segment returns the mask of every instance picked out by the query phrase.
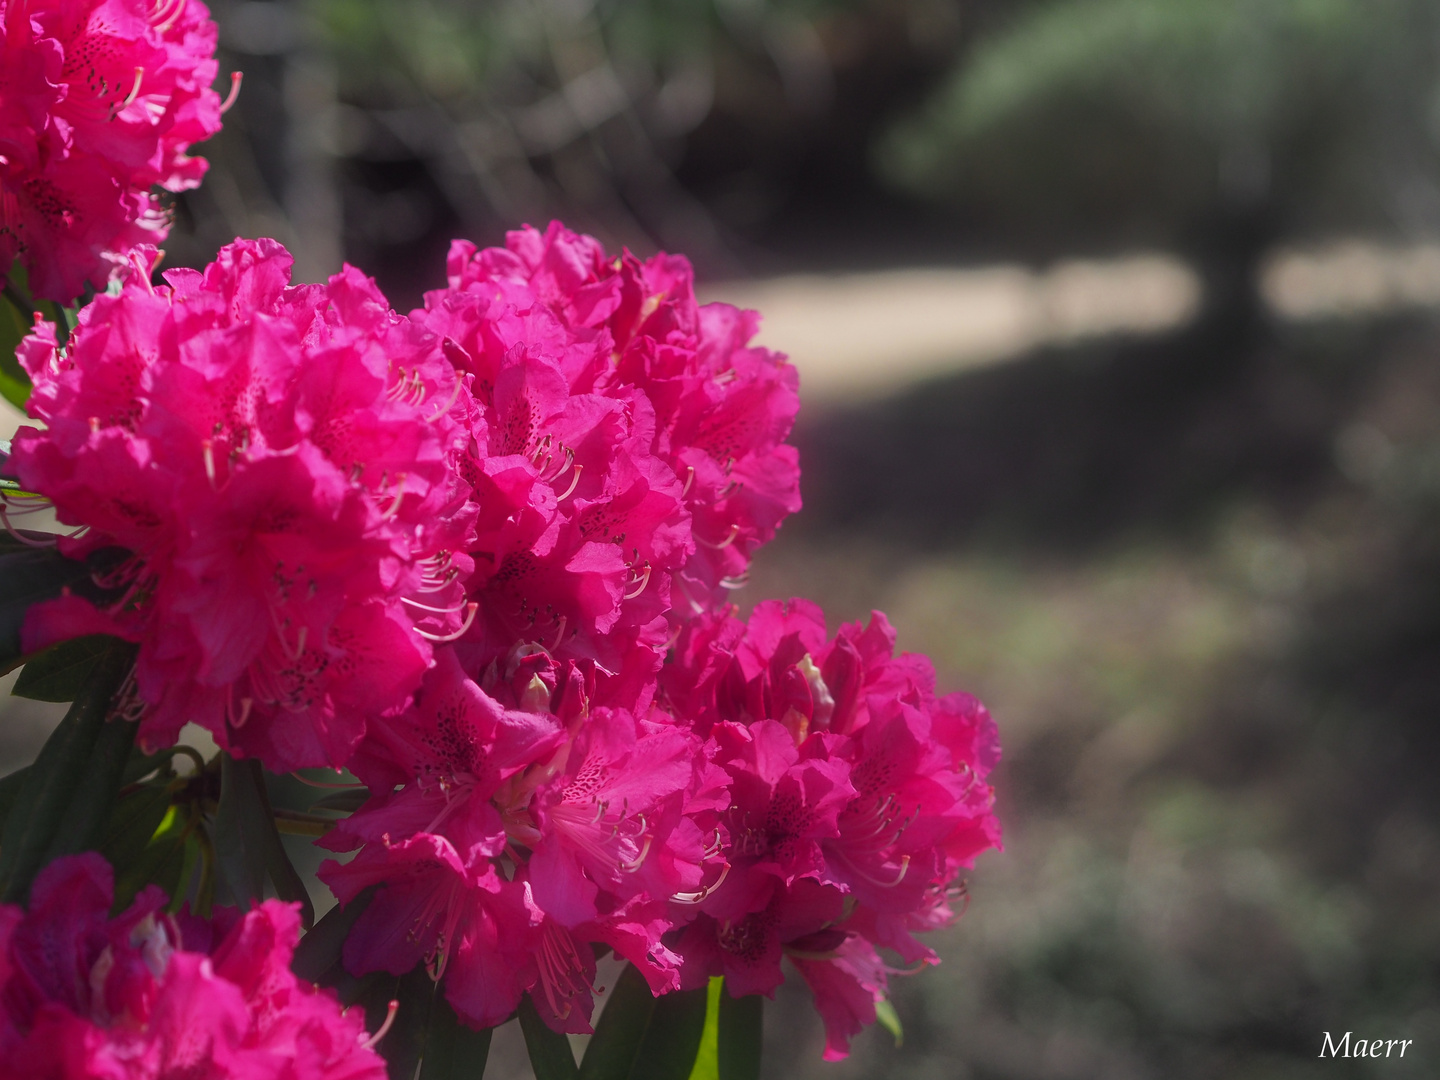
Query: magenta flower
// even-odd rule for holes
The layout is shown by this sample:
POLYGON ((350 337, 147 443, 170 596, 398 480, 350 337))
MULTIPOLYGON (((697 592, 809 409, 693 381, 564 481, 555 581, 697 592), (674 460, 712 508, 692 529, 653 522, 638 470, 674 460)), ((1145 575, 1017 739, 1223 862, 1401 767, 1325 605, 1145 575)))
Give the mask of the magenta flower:
POLYGON ((297 979, 288 968, 300 927, 296 907, 269 900, 242 916, 218 917, 212 922, 163 914, 164 896, 148 888, 125 913, 111 920, 112 878, 109 865, 94 853, 62 859, 48 867, 35 882, 29 913, 14 907, 0 908, 0 1045, 9 1075, 20 1080, 109 1080, 383 1080, 386 1074, 357 1013, 343 1013, 332 995, 297 979))
POLYGON ((842 1060, 848 1056, 850 1039, 876 1020, 876 1005, 887 998, 887 968, 876 950, 861 936, 849 936, 840 944, 812 958, 807 958, 801 948, 791 947, 790 959, 810 987, 826 1030, 826 1046, 823 1056, 826 1061, 842 1060))
POLYGON ((746 625, 727 613, 698 618, 685 628, 661 677, 661 702, 693 723, 730 777, 731 806, 722 816, 726 873, 694 898, 701 912, 675 947, 685 956, 685 985, 722 972, 737 992, 772 992, 780 980, 779 959, 788 954, 810 983, 827 1026, 827 1058, 843 1057, 851 1034, 874 1019, 874 1002, 884 998, 886 982, 873 950, 884 947, 911 964, 939 961, 913 934, 946 925, 954 917, 949 904, 954 881, 979 853, 1001 843, 986 777, 1000 756, 994 725, 982 705, 967 695, 935 696, 933 668, 924 656, 894 655, 895 636, 884 616, 875 612, 868 626, 848 624, 828 641, 823 613, 808 601, 759 603, 746 625))
POLYGON ((481 250, 457 240, 449 259, 449 288, 426 295, 426 310, 415 314, 447 341, 447 352, 460 369, 473 374, 486 421, 481 457, 499 527, 481 536, 480 562, 493 568, 474 579, 484 608, 495 612, 497 638, 521 636, 562 655, 592 656, 611 670, 631 642, 658 649, 689 614, 714 607, 745 579, 751 555, 799 505, 797 457, 785 443, 798 406, 795 371, 780 356, 749 346, 758 318, 723 305, 696 305, 689 262, 674 256, 608 259, 598 242, 553 223, 543 235, 531 228, 509 234, 506 247, 481 250), (524 458, 515 466, 494 456, 524 458))
POLYGON ((200 0, 4 0, 0 5, 0 269, 7 272, 17 253, 26 266, 33 295, 68 303, 89 283, 100 289, 131 246, 163 240, 169 221, 152 188, 176 192, 197 186, 207 163, 186 155, 189 147, 220 130, 221 101, 214 91, 216 28, 200 0))
POLYGON ((142 262, 116 297, 101 297, 86 308, 63 356, 47 323, 23 343, 20 355, 36 386, 28 408, 48 429, 21 429, 11 459, 28 487, 51 498, 62 523, 83 529, 61 544, 71 554, 114 545, 134 554, 112 578, 121 598, 102 611, 71 597, 32 609, 24 629, 27 650, 76 634, 105 631, 140 642, 136 684, 146 709, 139 738, 151 748, 170 745, 186 720, 203 724, 227 750, 260 758, 275 771, 345 762, 364 733, 367 719, 404 707, 430 663, 430 642, 455 634, 466 613, 459 581, 468 562, 449 547, 465 534, 467 489, 452 466, 464 430, 450 413, 464 414, 464 391, 433 337, 391 312, 370 281, 348 267, 326 285, 287 287, 291 259, 275 241, 236 241, 204 271, 167 272, 167 285, 152 288, 142 262))
MULTIPOLYGON (((424 961, 461 1017, 476 1027, 490 1026, 511 1014, 522 992, 529 991, 543 1017, 558 1030, 589 1031, 594 943, 603 943, 637 964, 658 994, 678 987, 679 958, 660 940, 674 925, 668 900, 696 889, 710 853, 690 812, 715 804, 712 792, 697 795, 696 770, 705 764, 695 736, 659 717, 640 722, 627 712, 603 708, 575 718, 573 733, 554 714, 504 708, 463 674, 452 650, 445 649, 412 708, 395 720, 378 723, 354 762, 363 769, 389 749, 392 761, 408 765, 415 779, 394 793, 383 767, 374 766, 385 790, 320 841, 331 850, 361 849, 349 863, 326 862, 320 873, 344 904, 371 884, 383 887, 353 929, 345 951, 346 964, 356 975, 379 969, 399 974, 424 961)), ((549 703, 548 691, 531 704, 549 703)), ((535 673, 536 690, 547 684, 535 673)))

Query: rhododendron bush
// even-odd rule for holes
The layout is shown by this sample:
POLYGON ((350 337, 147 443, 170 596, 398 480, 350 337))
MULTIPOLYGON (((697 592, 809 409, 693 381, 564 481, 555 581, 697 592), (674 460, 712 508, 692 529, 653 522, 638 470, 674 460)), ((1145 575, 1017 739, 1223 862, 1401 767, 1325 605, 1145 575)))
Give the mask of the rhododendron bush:
POLYGON ((585 1077, 757 1076, 762 1001, 782 983, 784 958, 812 990, 832 1060, 877 1017, 894 1028, 888 980, 939 960, 917 935, 953 921, 966 867, 1000 840, 987 778, 999 755, 994 723, 973 697, 939 694, 927 659, 900 653, 884 615, 831 629, 808 601, 760 602, 744 620, 730 601, 757 551, 800 505, 798 454, 786 443, 798 406, 796 371, 779 355, 753 345, 758 315, 694 299, 690 264, 677 256, 616 256, 558 224, 513 232, 495 249, 453 244, 444 286, 405 316, 350 266, 323 284, 292 284, 290 255, 274 240, 235 240, 205 270, 158 270, 155 188, 197 183, 204 165, 184 151, 219 125, 211 24, 200 4, 0 0, 6 30, 0 67, 0 262, 14 261, 5 294, 18 310, 103 287, 74 317, 35 315, 4 387, 36 423, 20 430, 4 457, 0 662, 21 669, 15 693, 73 705, 35 763, 0 782, 0 1046, 13 1076, 342 1078, 480 1075, 493 1028, 517 1016, 539 1078, 577 1075, 566 1033, 594 1033, 579 1069, 585 1077), (281 836, 331 852, 308 888, 281 836), (53 509, 60 534, 26 529, 25 513, 53 509), (208 760, 183 729, 204 728, 219 750, 208 760), (310 891, 336 901, 316 923, 310 891))

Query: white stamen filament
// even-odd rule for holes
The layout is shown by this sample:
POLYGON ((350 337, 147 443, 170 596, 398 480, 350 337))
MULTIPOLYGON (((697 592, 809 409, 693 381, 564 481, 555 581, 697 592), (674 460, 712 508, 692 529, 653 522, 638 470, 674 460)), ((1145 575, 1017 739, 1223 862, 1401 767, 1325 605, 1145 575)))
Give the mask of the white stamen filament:
POLYGON ((434 414, 426 418, 426 423, 433 423, 437 421, 444 415, 450 411, 458 397, 463 382, 457 372, 451 394, 443 406, 439 407, 434 414))
POLYGON ((367 1050, 373 1050, 390 1029, 397 1014, 399 1005, 398 1000, 392 999, 388 1004, 386 1018, 374 1034, 367 1037, 363 1032, 358 1036, 361 1047, 367 1050))
POLYGON ((717 543, 713 543, 704 539, 697 534, 695 537, 696 541, 705 547, 715 550, 722 550, 732 544, 736 539, 740 532, 740 525, 737 523, 731 526, 729 531, 725 538, 717 543))
POLYGON ((223 115, 233 106, 238 96, 242 83, 243 73, 239 71, 233 71, 231 75, 231 86, 227 96, 220 106, 219 112, 223 115))
POLYGON ((464 602, 451 607, 442 608, 426 605, 407 597, 402 597, 401 602, 407 604, 413 608, 438 615, 455 614, 465 610, 466 606, 464 602))
POLYGON ((397 490, 392 504, 382 515, 382 520, 390 520, 397 515, 406 493, 406 486, 407 474, 401 472, 397 477, 397 490))
POLYGON ((563 501, 573 493, 578 485, 583 469, 583 465, 574 465, 571 474, 571 479, 570 483, 564 492, 556 496, 557 503, 563 501))
POLYGON ((731 868, 731 864, 727 862, 723 865, 719 877, 712 883, 696 891, 673 894, 670 898, 672 902, 687 905, 692 905, 700 903, 718 889, 726 879, 731 868))
POLYGON ((151 21, 163 17, 163 21, 155 25, 155 29, 162 34, 168 31, 178 19, 185 9, 187 0, 164 0, 150 16, 151 21))
POLYGON ((135 76, 133 85, 128 95, 116 111, 121 111, 132 104, 139 94, 143 79, 144 73, 144 68, 138 65, 135 69, 135 76))
POLYGON ((466 605, 466 616, 461 626, 455 631, 446 635, 436 635, 415 627, 415 632, 424 638, 435 643, 447 643, 457 640, 467 632, 473 624, 478 608, 478 603, 472 601, 466 605))
POLYGON ((639 596, 646 588, 650 579, 652 567, 647 559, 642 570, 637 576, 632 569, 631 589, 624 594, 623 599, 629 600, 639 596))

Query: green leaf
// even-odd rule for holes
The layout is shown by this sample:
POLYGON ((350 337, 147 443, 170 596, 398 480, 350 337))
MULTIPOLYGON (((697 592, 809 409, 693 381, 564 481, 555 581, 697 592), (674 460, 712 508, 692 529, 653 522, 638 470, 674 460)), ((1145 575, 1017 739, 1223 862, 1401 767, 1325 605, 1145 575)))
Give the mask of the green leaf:
POLYGON ((9 815, 0 838, 0 902, 24 903, 35 875, 42 868, 52 847, 70 847, 70 840, 56 837, 63 820, 90 836, 103 818, 114 793, 133 734, 133 725, 122 721, 123 731, 111 731, 101 745, 111 700, 130 670, 135 647, 115 641, 96 668, 93 678, 46 743, 21 787, 16 810, 9 815), (92 769, 105 769, 123 741, 124 751, 119 762, 103 781, 92 775, 92 769), (101 760, 91 761, 98 745, 101 760))
POLYGON ((215 818, 214 837, 220 874, 237 905, 245 909, 263 899, 266 876, 266 857, 261 843, 269 810, 264 803, 263 780, 256 774, 260 764, 255 761, 237 761, 228 754, 221 754, 221 790, 215 818))
MULTIPOLYGON (((160 820, 138 852, 127 852, 123 861, 111 858, 116 870, 115 898, 111 911, 119 912, 128 907, 140 890, 151 884, 160 886, 171 899, 172 909, 176 907, 176 898, 188 892, 189 877, 186 872, 194 860, 190 848, 200 846, 201 832, 190 808, 183 805, 167 806, 160 820)), ((137 819, 133 834, 139 835, 144 826, 137 819)), ((133 836, 127 836, 124 846, 130 848, 133 844, 133 836)))
POLYGON ((12 270, 11 281, 0 300, 0 395, 17 407, 23 409, 30 395, 31 382, 16 358, 16 348, 33 326, 33 316, 20 310, 11 294, 14 284, 14 275, 12 270))
POLYGON ((578 1072, 567 1037, 550 1029, 540 1017, 527 993, 521 1000, 518 1012, 521 1027, 527 1048, 535 1080, 577 1080, 578 1072))
POLYGON ((674 991, 656 999, 651 1019, 631 1073, 636 1080, 687 1080, 697 1058, 705 1025, 708 986, 688 991, 674 991))
MULTIPOLYGON (((0 532, 0 675, 30 659, 22 654, 20 630, 29 608, 36 603, 57 597, 67 588, 74 593, 101 604, 119 598, 119 590, 104 590, 95 585, 91 576, 112 568, 130 555, 126 552, 113 548, 94 553, 84 561, 67 559, 52 547, 29 547, 8 534, 0 532)), ((54 539, 44 534, 26 533, 26 536, 49 542, 54 539)))
POLYGON ((181 866, 175 886, 169 892, 170 900, 166 910, 172 914, 178 913, 188 901, 192 882, 198 869, 202 868, 204 864, 203 842, 193 829, 184 834, 181 866))
POLYGON ((877 1020, 893 1037, 895 1046, 899 1049, 903 1044, 903 1028, 900 1020, 891 1002, 887 999, 877 1002, 875 1006, 877 1020))
POLYGON ((98 660, 107 650, 112 639, 105 635, 90 635, 57 643, 28 660, 17 679, 12 691, 14 695, 40 701, 55 702, 72 702, 85 685, 98 660))
POLYGON ((718 1018, 721 996, 724 991, 724 977, 711 977, 707 986, 706 1019, 700 1045, 689 1080, 718 1080, 719 1075, 718 1054, 718 1018))
POLYGON ((326 978, 340 963, 344 943, 351 929, 372 901, 378 887, 373 886, 361 892, 346 905, 333 908, 303 936, 293 955, 292 968, 299 976, 312 982, 329 984, 326 978))
POLYGON ((763 1034, 763 996, 756 995, 734 998, 728 993, 721 996, 718 1019, 718 1060, 720 1080, 759 1080, 763 1034))
MULTIPOLYGON (((92 849, 98 844, 114 811, 122 776, 134 744, 138 723, 116 716, 105 723, 95 743, 86 766, 84 781, 74 793, 45 855, 46 863, 62 856, 92 849)), ((133 658, 133 649, 126 652, 133 658)))
POLYGON ((139 858, 165 822, 171 807, 172 796, 165 784, 158 783, 143 786, 121 799, 107 822, 96 849, 121 873, 139 858))
POLYGON ((9 774, 0 780, 0 830, 3 830, 4 824, 12 810, 18 802, 21 790, 31 767, 26 766, 9 774))
POLYGON ((115 900, 111 910, 118 912, 127 907, 142 889, 151 884, 159 886, 172 900, 183 893, 182 885, 189 886, 183 874, 191 861, 187 854, 187 848, 194 838, 182 827, 164 829, 123 871, 117 870, 115 900))
POLYGON ((242 906, 248 906, 262 899, 267 875, 280 899, 302 903, 302 924, 308 929, 314 922, 313 905, 301 879, 291 863, 282 843, 265 789, 264 774, 257 760, 237 761, 227 754, 221 754, 221 792, 216 813, 214 839, 221 872, 236 902, 242 906))
POLYGON ((580 1080, 628 1080, 652 1017, 655 1001, 641 973, 631 964, 627 964, 610 993, 585 1052, 579 1071, 580 1080))
POLYGON ((432 999, 421 1059, 421 1069, 418 1080, 483 1080, 494 1029, 475 1031, 461 1023, 438 986, 432 999))

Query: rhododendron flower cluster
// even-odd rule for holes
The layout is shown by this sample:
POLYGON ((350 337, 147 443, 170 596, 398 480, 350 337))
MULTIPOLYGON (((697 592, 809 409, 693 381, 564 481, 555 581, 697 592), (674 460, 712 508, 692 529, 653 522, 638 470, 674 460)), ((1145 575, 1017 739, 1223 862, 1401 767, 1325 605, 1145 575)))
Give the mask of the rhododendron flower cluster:
POLYGON ((102 289, 114 265, 134 245, 164 239, 169 223, 152 189, 158 186, 174 193, 199 185, 206 162, 186 155, 191 145, 212 136, 220 127, 221 100, 210 87, 216 76, 216 27, 200 0, 0 0, 0 275, 7 272, 18 253, 28 271, 30 291, 37 296, 69 303, 88 283, 102 289))
POLYGON ((597 661, 603 683, 624 670, 632 685, 622 695, 626 704, 643 703, 637 681, 647 662, 657 666, 666 642, 686 619, 723 603, 728 591, 744 583, 751 555, 800 504, 798 455, 785 443, 799 405, 795 370, 772 352, 748 345, 758 326, 756 316, 723 304, 696 305, 689 262, 662 254, 643 263, 628 254, 610 261, 597 241, 554 224, 543 234, 530 229, 510 234, 507 246, 479 251, 463 240, 451 247, 448 288, 430 293, 417 318, 444 340, 446 355, 469 377, 478 410, 472 456, 461 464, 475 491, 481 519, 473 550, 477 568, 467 590, 480 604, 480 632, 468 639, 483 650, 472 658, 482 666, 502 656, 519 639, 543 644, 553 656, 597 661))
POLYGON ((171 745, 187 720, 209 727, 222 747, 260 758, 277 770, 345 762, 364 733, 366 717, 408 697, 431 662, 430 639, 451 632, 456 621, 442 611, 451 586, 429 572, 438 562, 453 563, 445 527, 430 524, 464 501, 463 486, 448 462, 464 433, 445 406, 460 386, 424 330, 392 313, 371 282, 350 268, 323 285, 289 287, 291 258, 274 240, 232 243, 206 271, 169 270, 165 285, 151 286, 149 259, 142 253, 119 295, 99 297, 84 310, 63 354, 47 322, 22 344, 19 357, 36 385, 28 407, 48 428, 22 430, 15 439, 13 463, 29 487, 50 497, 62 522, 85 530, 63 543, 73 553, 118 546, 132 554, 108 579, 119 595, 103 610, 70 595, 32 610, 26 627, 27 649, 78 633, 104 632, 142 643, 135 679, 147 707, 140 739, 155 748, 171 745))
POLYGON ((763 603, 743 622, 729 601, 758 549, 800 503, 798 457, 786 440, 798 407, 796 373, 782 356, 752 345, 757 315, 695 300, 689 264, 675 256, 609 258, 597 242, 556 225, 511 233, 504 248, 452 247, 447 285, 403 317, 352 267, 322 285, 290 286, 290 259, 274 241, 236 241, 205 272, 171 271, 155 286, 143 251, 119 293, 90 305, 65 350, 43 323, 19 351, 35 385, 30 412, 47 426, 18 435, 11 463, 23 485, 53 501, 74 556, 120 548, 104 601, 67 594, 32 608, 23 630, 27 649, 94 632, 138 643, 134 686, 146 748, 170 746, 187 719, 206 725, 223 748, 279 771, 320 764, 349 768, 369 790, 363 805, 319 840, 340 854, 319 872, 343 905, 364 904, 343 942, 343 964, 356 976, 426 967, 461 1022, 480 1030, 505 1022, 527 998, 553 1031, 590 1032, 598 953, 632 962, 656 995, 700 987, 723 975, 731 995, 774 994, 788 956, 811 987, 827 1030, 826 1057, 840 1057, 886 997, 894 963, 918 967, 938 960, 914 935, 951 922, 959 875, 999 839, 987 777, 999 756, 995 728, 984 708, 965 694, 938 696, 929 660, 902 653, 883 614, 828 635, 823 613, 809 602, 763 603))
POLYGON ((295 906, 268 901, 243 914, 227 909, 209 920, 165 914, 163 893, 151 886, 121 915, 111 919, 112 879, 110 866, 96 854, 57 860, 36 879, 28 913, 12 905, 0 906, 0 1048, 6 1076, 21 1080, 78 1080, 101 1077, 131 1080, 385 1080, 385 1063, 373 1049, 358 1012, 343 1013, 333 995, 297 980, 288 967, 300 927, 295 906))
POLYGON ((982 705, 967 694, 935 696, 933 668, 922 655, 894 656, 895 636, 883 614, 873 613, 869 625, 847 624, 829 641, 822 611, 807 601, 760 603, 746 625, 727 614, 695 621, 681 637, 675 662, 662 673, 666 705, 707 735, 707 754, 729 777, 729 800, 718 820, 724 876, 709 886, 675 948, 685 957, 684 984, 721 972, 734 993, 772 993, 782 980, 779 959, 788 954, 811 987, 827 1028, 827 1058, 845 1057, 850 1036, 875 1019, 874 1004, 885 997, 887 967, 875 950, 885 948, 909 964, 939 962, 935 953, 912 936, 952 921, 953 882, 981 851, 1000 845, 987 776, 1000 757, 996 728, 982 705))

